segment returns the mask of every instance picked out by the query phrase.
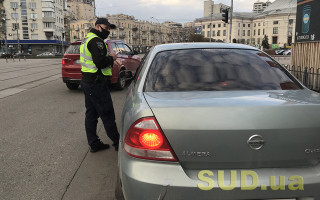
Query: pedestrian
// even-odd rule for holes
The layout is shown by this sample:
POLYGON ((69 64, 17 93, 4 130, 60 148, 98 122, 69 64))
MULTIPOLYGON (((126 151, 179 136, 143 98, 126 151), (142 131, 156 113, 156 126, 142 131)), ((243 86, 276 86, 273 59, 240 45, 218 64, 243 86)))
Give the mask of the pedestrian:
POLYGON ((108 83, 111 76, 113 63, 116 58, 114 58, 108 54, 107 46, 104 41, 110 33, 110 29, 114 29, 117 27, 113 24, 109 23, 108 19, 104 18, 98 18, 93 29, 92 28, 83 41, 80 47, 80 59, 82 76, 81 87, 85 96, 85 105, 86 109, 85 118, 85 128, 88 142, 91 153, 110 148, 108 144, 104 144, 99 138, 97 134, 97 128, 98 118, 100 117, 102 121, 108 137, 112 140, 115 150, 118 151, 119 141, 119 135, 115 119, 115 115, 111 96, 108 87, 108 83))

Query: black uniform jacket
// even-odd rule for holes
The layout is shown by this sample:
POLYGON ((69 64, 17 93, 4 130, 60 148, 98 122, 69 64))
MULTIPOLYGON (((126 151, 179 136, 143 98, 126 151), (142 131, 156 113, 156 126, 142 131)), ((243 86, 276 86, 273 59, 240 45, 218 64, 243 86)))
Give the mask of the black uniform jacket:
POLYGON ((103 39, 102 40, 101 32, 95 29, 91 29, 90 31, 98 36, 90 40, 87 46, 88 49, 92 55, 92 58, 94 63, 98 69, 99 70, 95 73, 82 72, 82 81, 89 83, 93 83, 97 78, 98 75, 103 76, 101 69, 103 69, 109 66, 113 66, 113 57, 111 56, 106 56, 107 52, 106 46, 103 39))

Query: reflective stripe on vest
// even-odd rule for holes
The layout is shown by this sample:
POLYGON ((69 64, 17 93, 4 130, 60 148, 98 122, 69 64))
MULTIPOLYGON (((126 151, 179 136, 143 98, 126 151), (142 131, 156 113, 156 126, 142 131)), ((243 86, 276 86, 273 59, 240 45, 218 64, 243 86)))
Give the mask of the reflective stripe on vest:
MULTIPOLYGON (((80 49, 80 55, 81 71, 84 72, 95 73, 99 70, 98 69, 94 63, 93 61, 91 52, 88 50, 87 45, 91 39, 98 37, 98 36, 92 33, 89 33, 81 44, 80 49)), ((112 75, 112 71, 110 66, 103 69, 101 69, 102 74, 107 76, 111 76, 112 75)), ((108 56, 108 49, 106 55, 108 56)), ((107 50, 107 45, 106 48, 107 50)))

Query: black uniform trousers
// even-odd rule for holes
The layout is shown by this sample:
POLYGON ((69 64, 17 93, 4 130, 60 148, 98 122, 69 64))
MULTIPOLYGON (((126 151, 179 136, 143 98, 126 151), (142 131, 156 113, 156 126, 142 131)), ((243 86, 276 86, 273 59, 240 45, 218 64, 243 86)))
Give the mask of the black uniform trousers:
POLYGON ((113 141, 113 145, 118 145, 119 141, 119 135, 116 124, 115 120, 115 116, 112 99, 108 88, 106 79, 100 79, 102 80, 97 80, 93 83, 87 83, 81 80, 81 86, 85 96, 85 105, 86 109, 85 118, 85 127, 89 146, 91 146, 100 141, 99 137, 97 135, 97 128, 98 118, 100 117, 102 121, 108 137, 113 141))

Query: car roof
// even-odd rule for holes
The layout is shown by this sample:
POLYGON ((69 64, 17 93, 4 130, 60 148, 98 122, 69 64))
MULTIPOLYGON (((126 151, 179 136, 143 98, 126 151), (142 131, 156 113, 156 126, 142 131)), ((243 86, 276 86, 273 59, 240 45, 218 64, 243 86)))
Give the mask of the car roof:
POLYGON ((247 45, 231 43, 216 43, 200 42, 196 42, 194 43, 178 43, 166 44, 158 45, 154 47, 154 51, 160 52, 161 51, 171 50, 186 49, 206 49, 210 48, 219 49, 241 49, 254 50, 258 50, 258 49, 247 45))

